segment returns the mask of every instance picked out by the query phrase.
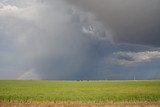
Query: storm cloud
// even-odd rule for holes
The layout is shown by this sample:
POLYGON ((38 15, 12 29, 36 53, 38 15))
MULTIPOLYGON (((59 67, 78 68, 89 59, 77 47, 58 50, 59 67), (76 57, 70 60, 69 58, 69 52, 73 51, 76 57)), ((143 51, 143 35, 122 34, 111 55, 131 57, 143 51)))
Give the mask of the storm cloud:
POLYGON ((160 20, 160 5, 159 7, 160 1, 158 0, 65 0, 73 4, 86 11, 88 11, 92 12, 96 15, 98 20, 99 20, 107 27, 108 27, 114 31, 114 39, 116 42, 123 43, 130 43, 147 45, 156 46, 160 46, 160 20))
MULTIPOLYGON (((15 47, 11 50, 16 52, 17 59, 16 60, 21 59, 22 65, 17 63, 18 69, 22 66, 25 70, 22 73, 19 78, 31 77, 36 74, 42 79, 65 79, 88 78, 86 76, 92 74, 86 71, 91 71, 95 68, 94 65, 98 66, 98 60, 102 57, 97 54, 99 53, 94 53, 94 46, 100 47, 102 40, 106 44, 107 42, 108 46, 112 40, 112 36, 102 24, 95 20, 92 14, 75 9, 74 6, 71 7, 67 5, 64 5, 64 2, 60 0, 58 1, 32 1, 32 4, 25 6, 20 7, 19 5, 13 5, 11 1, 3 2, 1 4, 1 25, 2 29, 1 30, 1 34, 2 42, 7 42, 7 44, 13 45, 14 43, 15 47), (82 77, 85 73, 86 77, 82 77), (17 56, 19 54, 22 56, 17 56)), ((9 61, 7 62, 13 64, 13 62, 9 61)), ((17 3, 21 4, 21 0, 17 3)), ((6 48, 5 46, 0 48, 6 48)), ((33 79, 38 78, 37 76, 33 79)), ((8 47, 11 48, 11 46, 8 47)))
POLYGON ((153 2, 141 0, 141 2, 136 1, 124 0, 117 1, 111 0, 93 0, 92 2, 89 0, 81 0, 77 1, 73 0, 10 0, 0 0, 0 79, 54 79, 58 80, 63 79, 63 80, 96 79, 132 79, 135 72, 139 76, 138 79, 155 79, 160 78, 159 66, 160 62, 159 57, 159 41, 158 37, 159 15, 158 13, 159 9, 158 4, 159 2, 155 0, 153 2), (147 56, 151 58, 146 59, 142 59, 147 56), (148 66, 153 70, 147 69, 148 66), (138 62, 138 66, 134 64, 138 62), (150 34, 153 36, 148 36, 150 34))

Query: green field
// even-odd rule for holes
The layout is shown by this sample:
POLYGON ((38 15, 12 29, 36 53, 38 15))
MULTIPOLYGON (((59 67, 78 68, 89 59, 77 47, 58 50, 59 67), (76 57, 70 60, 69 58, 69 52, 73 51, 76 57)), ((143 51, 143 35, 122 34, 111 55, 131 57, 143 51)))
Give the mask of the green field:
POLYGON ((0 101, 5 101, 10 102, 14 101, 27 102, 75 102, 96 102, 94 103, 103 102, 141 102, 145 101, 150 102, 159 102, 160 100, 160 81, 156 80, 152 81, 35 81, 31 80, 27 81, 20 81, 16 80, 12 81, 6 80, 1 80, 0 83, 0 101))

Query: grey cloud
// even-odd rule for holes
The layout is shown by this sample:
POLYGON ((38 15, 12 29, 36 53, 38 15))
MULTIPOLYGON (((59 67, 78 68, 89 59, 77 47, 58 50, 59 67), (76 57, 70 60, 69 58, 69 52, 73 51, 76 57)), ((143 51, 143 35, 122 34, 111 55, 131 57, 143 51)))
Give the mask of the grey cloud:
MULTIPOLYGON (((99 66, 99 61, 103 56, 99 55, 99 53, 95 52, 95 48, 101 48, 102 43, 110 45, 112 37, 104 26, 94 19, 94 16, 90 13, 84 12, 79 10, 74 7, 70 7, 60 0, 54 0, 54 2, 50 0, 51 1, 45 1, 41 2, 37 1, 31 2, 33 3, 25 7, 14 4, 4 4, 0 13, 0 20, 3 34, 0 37, 7 37, 7 39, 4 38, 0 41, 6 41, 9 45, 9 40, 12 41, 10 45, 15 45, 14 50, 15 48, 17 53, 18 58, 13 59, 15 60, 21 60, 21 64, 16 65, 23 70, 21 75, 17 79, 27 79, 25 78, 32 79, 30 78, 37 79, 35 78, 44 79, 69 79, 92 78, 97 78, 95 75, 96 71, 94 71, 97 66, 99 66), (93 25, 92 34, 84 32, 83 29, 88 27, 93 25), (19 54, 22 55, 20 58, 19 54)), ((106 53, 100 52, 104 54, 106 53)), ((10 62, 11 64, 14 62, 10 62)), ((18 2, 18 0, 15 1, 18 2)))
POLYGON ((97 17, 97 19, 101 21, 104 25, 110 28, 114 31, 114 39, 116 42, 123 43, 130 43, 147 45, 156 46, 160 46, 160 29, 160 5, 160 1, 158 0, 67 0, 68 3, 73 4, 80 7, 80 8, 86 10, 84 11, 89 11, 94 13, 97 17))
MULTIPOLYGON (((62 0, 1 0, 2 5, 0 13, 0 60, 0 68, 0 74, 1 72, 0 79, 6 78, 15 79, 15 78, 20 79, 105 79, 106 77, 112 79, 122 79, 126 77, 125 75, 131 75, 132 71, 126 73, 125 68, 118 68, 113 64, 109 63, 110 55, 119 51, 132 51, 137 52, 144 51, 149 51, 151 47, 139 45, 127 44, 118 44, 113 42, 113 36, 114 32, 112 30, 113 28, 107 24, 101 16, 97 19, 92 12, 79 9, 74 5, 70 4, 66 4, 66 1, 62 0), (107 63, 103 60, 107 59, 107 63), (118 73, 117 71, 123 71, 118 73)), ((126 57, 124 55, 120 55, 117 59, 124 59, 130 61, 135 60, 131 54, 126 57)))
POLYGON ((154 59, 160 59, 160 52, 158 51, 146 51, 144 52, 117 52, 113 54, 114 56, 112 60, 113 63, 121 65, 127 65, 140 63, 145 62, 152 61, 154 59))

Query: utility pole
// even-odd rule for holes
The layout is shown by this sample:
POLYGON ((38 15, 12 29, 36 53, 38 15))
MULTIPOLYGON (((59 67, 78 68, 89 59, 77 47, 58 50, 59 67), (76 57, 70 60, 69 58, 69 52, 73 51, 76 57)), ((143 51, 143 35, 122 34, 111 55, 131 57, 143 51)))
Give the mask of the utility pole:
POLYGON ((135 73, 134 75, 134 80, 136 80, 135 73))

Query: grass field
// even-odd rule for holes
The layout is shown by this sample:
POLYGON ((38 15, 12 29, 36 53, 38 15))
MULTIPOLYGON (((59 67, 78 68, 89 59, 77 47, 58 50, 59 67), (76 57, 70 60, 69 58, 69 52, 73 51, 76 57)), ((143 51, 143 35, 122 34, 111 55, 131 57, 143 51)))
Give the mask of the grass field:
POLYGON ((153 81, 31 81, 33 80, 25 81, 19 81, 15 80, 13 81, 5 80, 1 80, 0 83, 0 101, 5 101, 10 102, 14 101, 25 102, 84 102, 82 103, 89 102, 93 102, 97 103, 102 102, 102 103, 111 102, 159 102, 160 100, 160 81, 157 80, 153 81))

